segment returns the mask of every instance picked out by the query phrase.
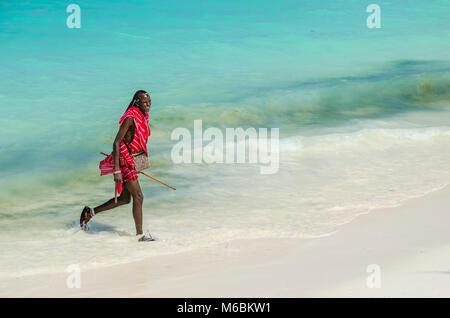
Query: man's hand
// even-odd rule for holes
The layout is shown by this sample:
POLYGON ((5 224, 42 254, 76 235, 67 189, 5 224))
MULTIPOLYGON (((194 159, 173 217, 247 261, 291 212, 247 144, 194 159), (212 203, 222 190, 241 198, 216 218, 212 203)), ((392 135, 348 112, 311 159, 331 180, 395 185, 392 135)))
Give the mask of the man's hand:
POLYGON ((114 174, 114 181, 117 183, 123 183, 122 174, 120 173, 116 174, 114 174))

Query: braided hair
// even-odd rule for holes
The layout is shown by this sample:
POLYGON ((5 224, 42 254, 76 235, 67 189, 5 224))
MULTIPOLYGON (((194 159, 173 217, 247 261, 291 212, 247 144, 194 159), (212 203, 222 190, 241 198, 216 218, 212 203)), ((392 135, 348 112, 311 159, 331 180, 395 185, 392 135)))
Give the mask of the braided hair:
POLYGON ((139 99, 139 95, 142 94, 150 95, 144 90, 140 90, 136 91, 127 109, 127 110, 133 106, 135 105, 136 101, 140 100, 139 99))

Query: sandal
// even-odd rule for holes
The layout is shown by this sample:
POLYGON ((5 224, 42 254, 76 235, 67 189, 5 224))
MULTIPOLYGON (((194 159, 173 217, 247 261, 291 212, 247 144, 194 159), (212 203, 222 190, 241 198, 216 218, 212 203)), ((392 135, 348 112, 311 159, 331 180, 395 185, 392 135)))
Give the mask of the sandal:
POLYGON ((95 214, 94 210, 90 208, 87 206, 85 206, 81 213, 80 218, 80 227, 85 231, 87 231, 87 224, 89 221, 95 214))
POLYGON ((148 232, 144 233, 146 234, 141 234, 137 236, 139 237, 138 240, 139 242, 154 241, 156 240, 151 236, 152 235, 148 232))

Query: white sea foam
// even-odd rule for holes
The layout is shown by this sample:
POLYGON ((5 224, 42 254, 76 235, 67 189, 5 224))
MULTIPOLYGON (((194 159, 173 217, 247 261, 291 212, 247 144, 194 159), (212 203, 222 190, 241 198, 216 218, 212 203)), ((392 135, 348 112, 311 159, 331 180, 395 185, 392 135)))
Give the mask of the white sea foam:
POLYGON ((450 136, 450 126, 442 126, 440 127, 416 128, 400 129, 402 128, 379 128, 363 129, 350 133, 339 133, 322 135, 309 137, 301 136, 294 136, 282 139, 280 142, 280 150, 287 152, 294 152, 302 149, 306 151, 314 149, 319 150, 319 149, 330 150, 330 147, 335 148, 349 146, 358 146, 362 145, 366 147, 387 147, 404 142, 421 141, 431 140, 440 137, 446 137, 450 136))

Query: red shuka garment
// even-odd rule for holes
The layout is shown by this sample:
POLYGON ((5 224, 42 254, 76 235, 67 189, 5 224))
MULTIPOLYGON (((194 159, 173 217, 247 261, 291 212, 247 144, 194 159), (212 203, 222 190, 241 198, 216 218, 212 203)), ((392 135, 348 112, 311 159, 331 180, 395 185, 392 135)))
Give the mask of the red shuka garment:
MULTIPOLYGON (((132 117, 136 128, 132 143, 128 144, 132 154, 133 153, 138 153, 144 151, 148 157, 147 144, 148 138, 151 133, 149 125, 149 114, 147 113, 143 114, 138 107, 132 105, 119 120, 119 128, 127 117, 132 117)), ((134 168, 134 161, 124 141, 122 141, 120 147, 120 152, 119 157, 124 159, 125 165, 120 167, 124 184, 125 183, 138 178, 137 174, 134 168)), ((114 159, 111 153, 105 159, 100 162, 99 167, 101 171, 101 175, 112 174, 114 171, 114 159)), ((118 193, 120 194, 122 190, 122 184, 118 184, 118 193)))

